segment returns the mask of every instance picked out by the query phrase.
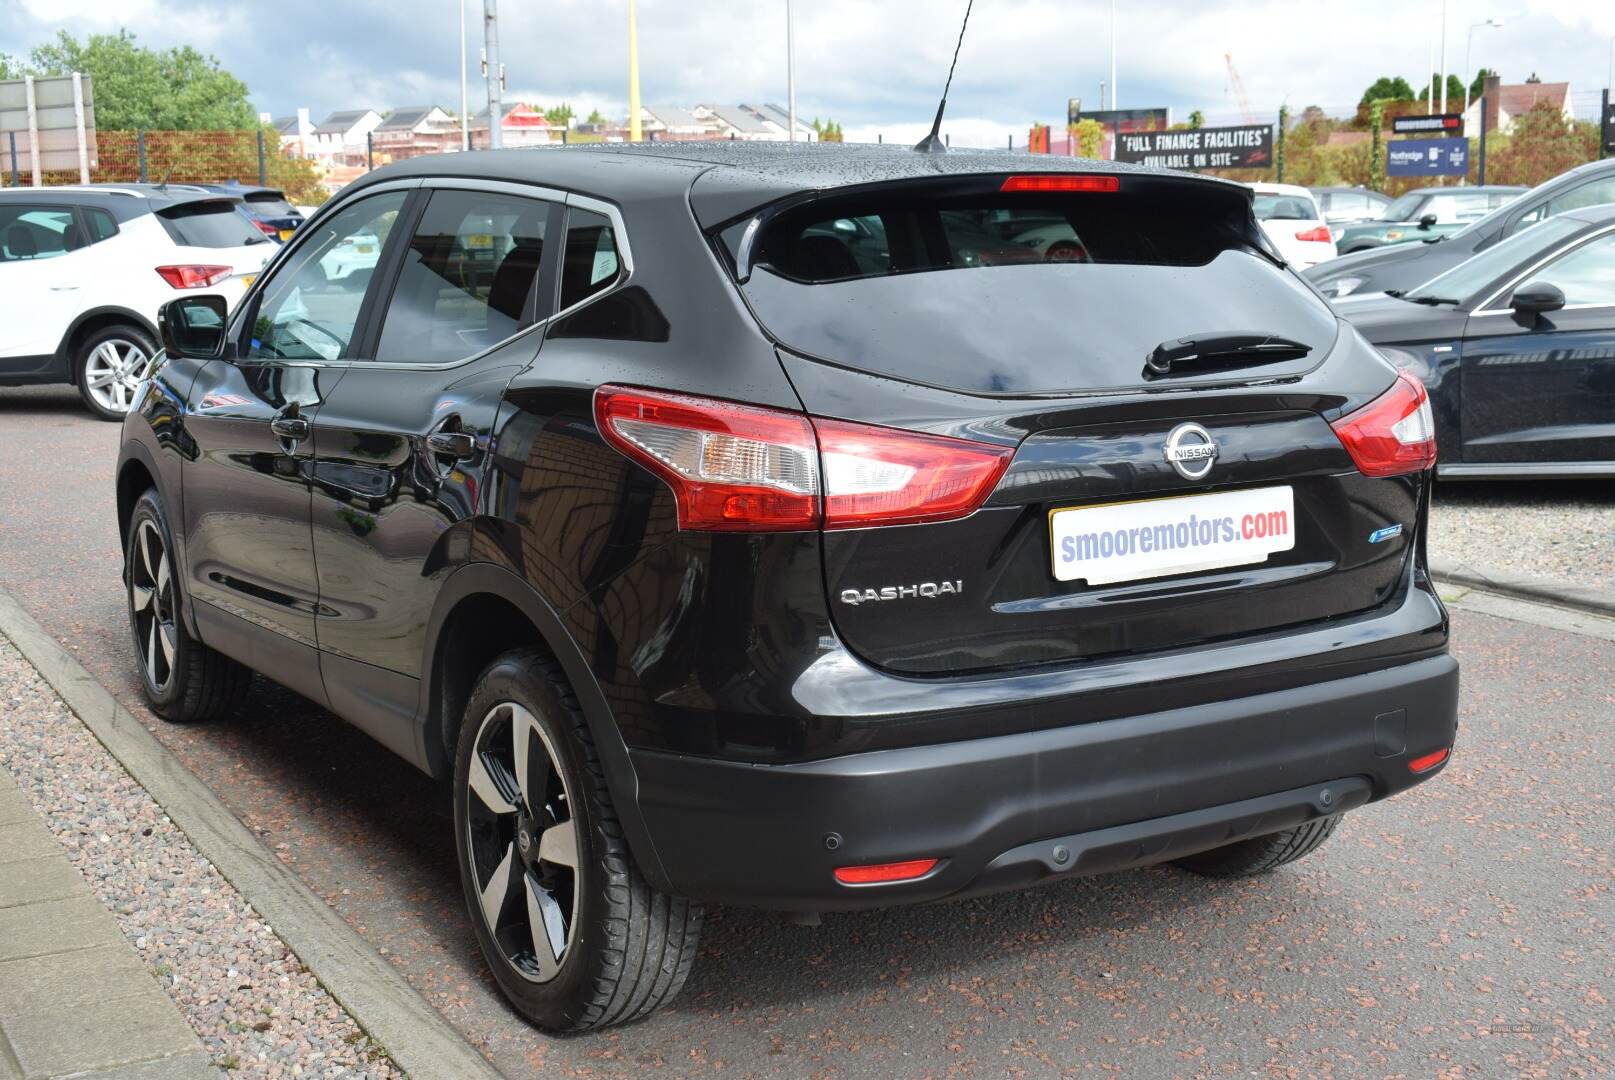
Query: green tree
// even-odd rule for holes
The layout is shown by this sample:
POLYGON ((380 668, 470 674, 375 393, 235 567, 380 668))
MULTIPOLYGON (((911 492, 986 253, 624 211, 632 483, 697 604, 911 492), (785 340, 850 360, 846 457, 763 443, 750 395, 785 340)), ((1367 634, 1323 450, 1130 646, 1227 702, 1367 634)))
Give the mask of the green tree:
POLYGON ((255 128, 258 122, 244 83, 221 67, 216 57, 201 53, 187 45, 158 51, 138 45, 134 35, 122 29, 116 34, 92 34, 82 43, 66 31, 32 51, 30 69, 35 75, 56 75, 82 72, 92 76, 97 128, 103 130, 206 130, 255 128))
POLYGON ((604 125, 609 123, 608 119, 596 108, 591 111, 586 122, 592 125, 604 125))
MULTIPOLYGON (((1465 87, 1460 77, 1450 73, 1447 77, 1447 96, 1449 109, 1455 101, 1461 109, 1465 91, 1465 87)), ((1426 86, 1419 91, 1417 100, 1425 101, 1431 97, 1431 89, 1435 89, 1439 102, 1439 82, 1433 82, 1430 86, 1426 86)))
POLYGON ((1471 98, 1478 97, 1483 93, 1485 79, 1498 74, 1495 70, 1483 67, 1477 73, 1469 88, 1471 98))
POLYGON ((1069 127, 1069 134, 1076 139, 1079 157, 1094 159, 1099 157, 1103 149, 1105 133, 1103 125, 1095 119, 1086 118, 1069 127))
POLYGON ((1598 152, 1597 124, 1567 121, 1558 106, 1544 101, 1536 104, 1530 111, 1513 119, 1506 142, 1488 153, 1488 181, 1499 183, 1533 186, 1576 166, 1595 159, 1598 152))
POLYGON ((543 115, 549 124, 567 126, 576 113, 568 104, 563 104, 544 111, 543 115))
POLYGON ((0 80, 6 80, 20 77, 23 73, 22 68, 15 59, 4 53, 0 53, 0 80))
MULTIPOLYGON (((1414 98, 1414 93, 1409 83, 1399 76, 1395 77, 1381 76, 1365 90, 1360 101, 1360 105, 1367 105, 1376 100, 1385 99, 1407 100, 1414 98)), ((1458 95, 1462 97, 1462 86, 1458 95)))
POLYGON ((1204 115, 1202 111, 1198 109, 1194 109, 1189 113, 1187 124, 1189 129, 1198 129, 1204 127, 1204 115))

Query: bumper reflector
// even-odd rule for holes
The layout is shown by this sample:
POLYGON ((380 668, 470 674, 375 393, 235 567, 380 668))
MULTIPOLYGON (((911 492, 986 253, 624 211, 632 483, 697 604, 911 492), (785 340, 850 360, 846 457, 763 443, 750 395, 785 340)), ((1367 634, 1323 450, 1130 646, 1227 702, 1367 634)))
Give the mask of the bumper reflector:
POLYGON ((937 865, 938 859, 931 858, 891 863, 836 868, 834 872, 835 879, 843 884, 854 885, 885 883, 913 880, 925 876, 937 865))
POLYGON ((1409 760, 1408 765, 1411 772, 1418 773, 1426 772, 1445 761, 1449 755, 1450 749, 1444 748, 1437 751, 1409 760))

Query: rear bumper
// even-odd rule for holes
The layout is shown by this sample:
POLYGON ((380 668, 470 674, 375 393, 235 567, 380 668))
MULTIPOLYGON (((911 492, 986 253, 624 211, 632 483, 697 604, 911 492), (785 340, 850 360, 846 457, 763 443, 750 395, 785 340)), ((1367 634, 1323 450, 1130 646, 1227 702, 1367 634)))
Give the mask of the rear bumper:
POLYGON ((1396 793, 1435 774, 1409 772, 1408 760, 1453 744, 1456 732, 1458 665, 1445 654, 1352 677, 1191 707, 1005 736, 848 755, 795 765, 754 765, 631 749, 641 813, 673 890, 703 900, 801 911, 848 909, 928 901, 1149 864, 1281 829, 1396 793), (884 885, 845 886, 833 879, 834 868, 934 857, 942 862, 922 880, 884 885))

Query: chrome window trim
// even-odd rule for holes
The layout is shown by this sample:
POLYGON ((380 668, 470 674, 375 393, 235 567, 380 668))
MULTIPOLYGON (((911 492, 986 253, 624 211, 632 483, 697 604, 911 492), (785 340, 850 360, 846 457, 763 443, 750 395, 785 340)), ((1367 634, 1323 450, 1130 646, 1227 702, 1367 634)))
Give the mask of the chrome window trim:
MULTIPOLYGON (((1488 306, 1517 287, 1528 278, 1550 263, 1578 248, 1601 238, 1615 231, 1615 224, 1611 224, 1567 242, 1495 291, 1472 312, 1475 317, 1499 314, 1512 314, 1512 307, 1492 308, 1488 306)), ((1615 306, 1611 303, 1568 305, 1558 310, 1571 310, 1615 306)))
MULTIPOLYGON (((612 285, 546 317, 467 357, 450 362, 427 364, 355 359, 290 361, 273 358, 241 358, 230 362, 241 364, 272 363, 331 369, 358 367, 369 370, 438 371, 449 370, 475 362, 498 350, 622 289, 633 276, 633 262, 626 230, 619 207, 607 201, 540 185, 507 181, 444 177, 386 181, 366 187, 350 199, 329 201, 300 227, 299 232, 340 209, 333 204, 349 205, 371 194, 400 189, 459 190, 481 191, 560 203, 565 206, 597 212, 608 218, 613 228, 622 270, 612 285)), ((258 289, 292 245, 287 244, 260 273, 252 289, 258 289)), ((242 297, 237 310, 245 310, 250 292, 242 297)))

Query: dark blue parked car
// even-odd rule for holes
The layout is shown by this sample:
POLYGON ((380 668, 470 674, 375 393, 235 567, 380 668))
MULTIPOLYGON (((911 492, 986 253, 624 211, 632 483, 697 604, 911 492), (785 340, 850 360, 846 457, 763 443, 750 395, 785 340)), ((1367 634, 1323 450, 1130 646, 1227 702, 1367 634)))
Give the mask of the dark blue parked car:
POLYGON ((230 182, 223 184, 193 184, 187 186, 200 188, 211 193, 238 195, 243 201, 242 210, 259 230, 279 243, 287 240, 303 222, 304 216, 287 200, 283 191, 274 188, 230 182))

